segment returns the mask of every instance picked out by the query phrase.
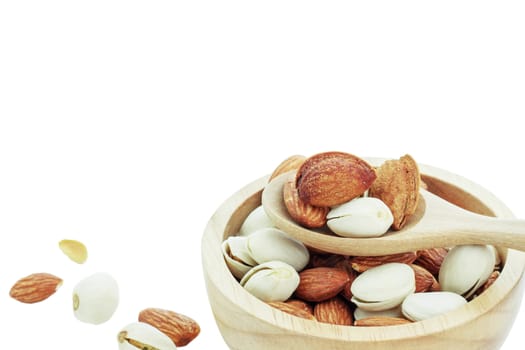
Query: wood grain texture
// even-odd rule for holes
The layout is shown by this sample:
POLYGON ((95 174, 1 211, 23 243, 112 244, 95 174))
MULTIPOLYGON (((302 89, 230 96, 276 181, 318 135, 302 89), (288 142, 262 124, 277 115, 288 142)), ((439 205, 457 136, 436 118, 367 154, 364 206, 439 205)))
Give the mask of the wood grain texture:
MULTIPOLYGON (((296 317, 275 309, 252 296, 242 288, 228 270, 221 253, 220 244, 228 236, 236 233, 247 214, 261 203, 261 192, 269 177, 263 177, 246 186, 225 201, 209 221, 202 239, 202 254, 203 270, 210 304, 223 338, 231 349, 246 350, 298 349, 303 350, 323 349, 348 350, 373 350, 392 349, 415 350, 440 350, 447 348, 458 350, 494 350, 499 348, 504 341, 512 325, 522 298, 524 285, 522 277, 525 266, 525 254, 514 250, 500 249, 505 264, 500 277, 486 292, 460 309, 432 319, 405 325, 386 327, 369 327, 363 328, 325 324, 296 317)), ((457 191, 453 187, 447 187, 447 183, 453 183, 464 192, 464 196, 456 194, 458 204, 467 209, 484 207, 489 213, 502 218, 513 218, 510 210, 499 200, 481 187, 467 180, 442 170, 422 165, 421 172, 428 175, 432 186, 438 183, 442 191, 457 191)))

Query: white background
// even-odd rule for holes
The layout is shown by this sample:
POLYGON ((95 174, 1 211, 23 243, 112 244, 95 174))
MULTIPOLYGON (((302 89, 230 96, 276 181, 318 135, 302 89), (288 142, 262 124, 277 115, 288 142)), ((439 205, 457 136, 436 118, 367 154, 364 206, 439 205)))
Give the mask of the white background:
MULTIPOLYGON (((115 335, 122 326, 135 320, 138 310, 152 306, 172 309, 197 319, 203 332, 187 349, 226 349, 209 309, 201 271, 200 241, 205 224, 217 207, 240 187, 272 171, 281 160, 292 154, 309 155, 326 150, 342 150, 362 156, 398 157, 409 152, 419 162, 438 166, 472 179, 502 198, 518 217, 525 218, 523 118, 525 114, 525 5, 519 1, 385 1, 350 2, 346 1, 48 1, 0 1, 0 318, 2 345, 24 349, 36 348, 117 349, 115 335), (72 316, 70 296, 74 283, 95 271, 108 271, 120 282, 122 302, 112 320, 98 327, 81 323, 72 316), (43 270, 63 277, 64 285, 50 300, 27 306, 8 298, 9 288, 18 278, 43 270), (87 245, 91 256, 85 266, 72 263, 58 250, 58 240, 65 238, 79 239, 87 245)), ((503 350, 522 348, 525 311, 523 307, 503 350)))

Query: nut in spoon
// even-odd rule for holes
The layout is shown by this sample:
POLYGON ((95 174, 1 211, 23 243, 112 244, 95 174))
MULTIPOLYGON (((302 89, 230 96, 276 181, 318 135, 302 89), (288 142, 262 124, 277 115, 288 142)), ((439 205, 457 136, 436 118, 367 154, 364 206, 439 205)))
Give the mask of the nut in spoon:
POLYGON ((344 255, 363 256, 375 256, 399 253, 437 247, 447 247, 466 244, 487 244, 525 251, 525 220, 503 219, 476 214, 460 208, 425 190, 420 190, 420 195, 418 207, 405 226, 400 231, 390 231, 381 237, 373 238, 350 238, 337 236, 327 230, 316 231, 302 227, 290 217, 284 204, 282 190, 288 174, 284 174, 270 181, 262 192, 262 204, 267 214, 277 227, 310 247, 326 252, 344 255))

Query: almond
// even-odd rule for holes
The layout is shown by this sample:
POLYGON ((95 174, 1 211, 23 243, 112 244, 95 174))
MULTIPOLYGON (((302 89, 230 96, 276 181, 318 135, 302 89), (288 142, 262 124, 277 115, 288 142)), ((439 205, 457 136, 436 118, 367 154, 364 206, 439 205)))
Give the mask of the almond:
POLYGON ((411 264, 412 269, 414 270, 415 280, 415 287, 416 285, 415 293, 424 292, 428 291, 431 289, 435 289, 438 283, 434 276, 430 272, 424 268, 420 266, 415 264, 411 264))
POLYGON ((176 346, 185 346, 200 334, 200 328, 197 322, 189 317, 173 311, 157 308, 148 308, 143 310, 139 314, 138 321, 146 323, 156 328, 169 337, 174 342, 176 346))
POLYGON ((364 326, 368 327, 372 326, 389 326, 400 325, 410 323, 412 322, 404 318, 390 317, 383 316, 379 317, 373 317, 363 318, 355 321, 354 326, 364 326))
POLYGON ((312 311, 312 313, 311 313, 307 311, 300 306, 296 305, 298 304, 283 302, 269 302, 268 304, 273 307, 289 314, 302 318, 313 320, 315 320, 315 318, 312 311))
POLYGON ((379 256, 360 256, 352 258, 351 265, 354 270, 358 272, 363 272, 371 268, 385 264, 395 262, 399 263, 410 264, 414 262, 417 258, 417 252, 407 252, 403 253, 394 254, 379 256))
POLYGON ((285 303, 298 307, 302 309, 306 312, 312 315, 313 315, 313 309, 312 305, 304 301, 297 299, 290 299, 286 301, 285 302, 285 303))
POLYGON ((341 292, 344 287, 349 281, 348 273, 344 269, 325 267, 319 267, 317 268, 306 269, 299 273, 300 278, 300 282, 295 292, 296 297, 303 300, 311 302, 320 302, 334 297, 341 292))
POLYGON ((366 162, 360 158, 348 153, 340 152, 327 152, 317 154, 308 158, 297 171, 296 178, 296 185, 298 190, 298 194, 302 201, 313 206, 324 207, 332 207, 346 202, 363 194, 372 184, 376 178, 375 170, 366 162))
POLYGON ((396 160, 386 160, 377 170, 377 178, 370 188, 369 195, 380 199, 389 207, 394 217, 392 228, 399 231, 406 223, 408 219, 417 209, 419 197, 420 177, 418 166, 414 159, 410 155, 406 155, 396 160))
POLYGON ((301 225, 308 228, 318 228, 324 226, 326 223, 326 216, 330 209, 327 207, 318 207, 310 205, 302 201, 299 197, 295 182, 295 176, 291 176, 285 183, 283 186, 283 198, 285 206, 292 219, 301 225))
POLYGON ((420 266, 424 268, 434 275, 434 276, 438 276, 441 265, 444 259, 448 252, 448 250, 444 248, 431 248, 429 249, 422 250, 418 252, 418 257, 415 263, 420 266))
POLYGON ((309 267, 333 267, 338 266, 341 262, 346 260, 346 257, 342 255, 334 254, 311 254, 310 262, 309 263, 309 267))
POLYGON ((353 294, 351 290, 352 285, 353 281, 357 278, 358 275, 356 271, 352 269, 350 269, 349 271, 348 269, 349 282, 345 284, 341 292, 341 294, 346 300, 351 301, 353 294))
POLYGON ((62 283, 62 279, 51 274, 45 273, 36 273, 27 276, 17 281, 12 287, 9 294, 13 298, 18 301, 25 303, 34 303, 42 301, 48 298, 55 293, 62 283))
POLYGON ((320 322, 333 324, 338 325, 353 325, 353 317, 352 312, 347 302, 343 299, 339 297, 335 297, 328 300, 319 303, 315 305, 314 310, 314 315, 316 319, 320 322))
POLYGON ((292 155, 283 161, 278 165, 270 176, 268 182, 269 182, 278 176, 290 171, 299 169, 306 159, 306 157, 301 155, 292 155))

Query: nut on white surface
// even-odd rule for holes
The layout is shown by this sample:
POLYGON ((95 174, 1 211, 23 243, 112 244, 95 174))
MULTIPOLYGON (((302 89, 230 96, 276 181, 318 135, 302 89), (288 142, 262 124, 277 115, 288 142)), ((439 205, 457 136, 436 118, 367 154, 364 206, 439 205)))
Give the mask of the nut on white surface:
POLYGON ((246 290, 256 297, 266 302, 279 301, 285 301, 291 296, 299 284, 300 278, 298 273, 292 266, 280 261, 271 261, 259 265, 253 268, 245 274, 240 283, 246 290))
POLYGON ((73 290, 73 309, 75 317, 82 322, 94 324, 100 324, 109 320, 117 309, 119 301, 119 293, 118 284, 112 276, 106 273, 99 272, 85 278, 77 283, 73 290))
POLYGON ((359 197, 333 208, 327 215, 327 225, 335 234, 345 237, 376 237, 385 234, 393 223, 393 216, 387 205, 379 199, 371 197, 359 197))
POLYGON ((146 323, 140 322, 134 322, 124 327, 118 334, 117 338, 119 345, 119 350, 173 350, 178 348, 169 337, 154 327, 146 323))
POLYGON ((87 260, 88 254, 87 248, 82 242, 75 240, 68 239, 64 239, 59 242, 59 247, 64 254, 73 261, 79 264, 83 264, 87 260))

